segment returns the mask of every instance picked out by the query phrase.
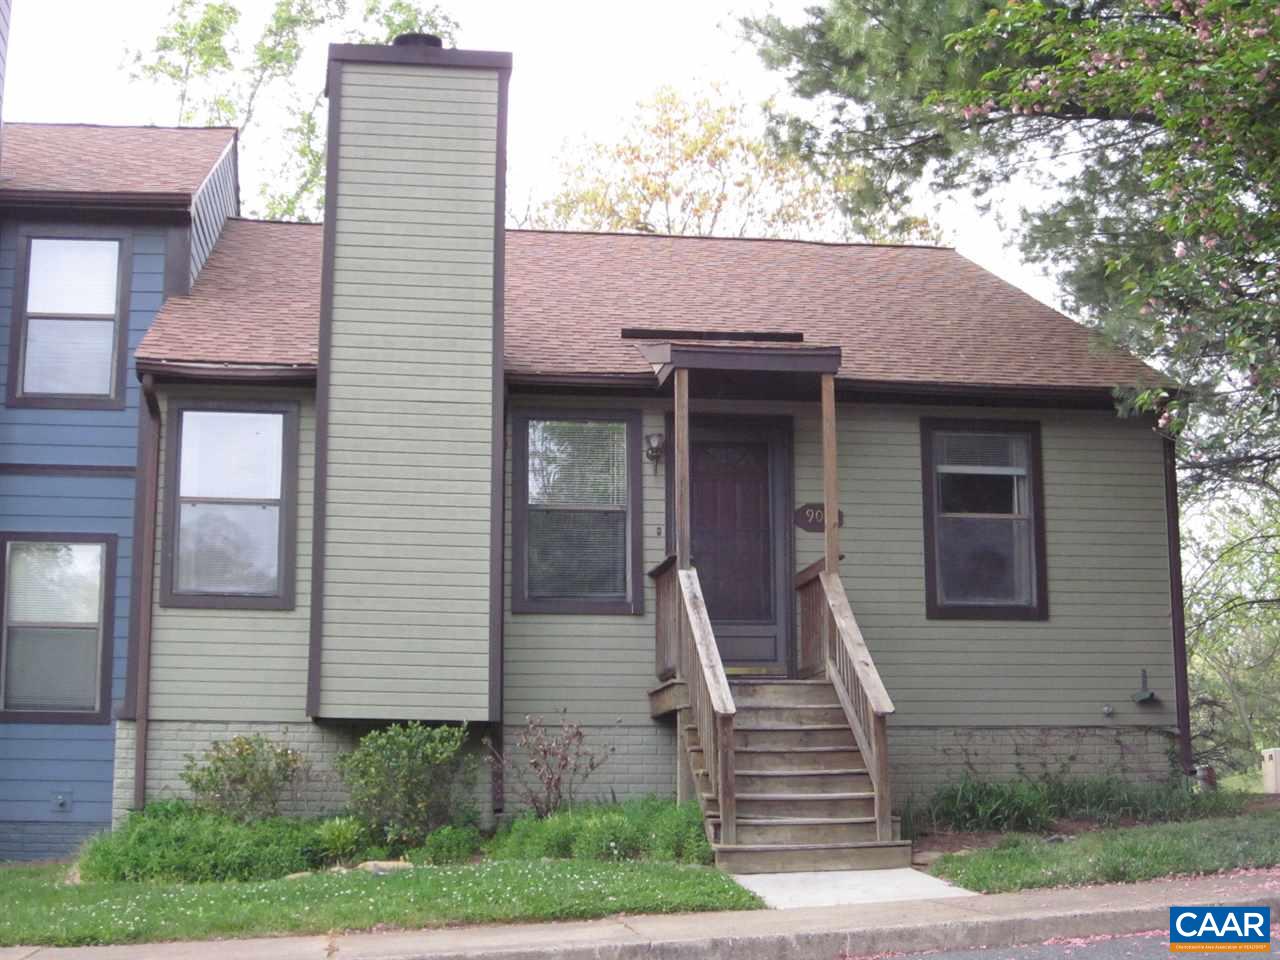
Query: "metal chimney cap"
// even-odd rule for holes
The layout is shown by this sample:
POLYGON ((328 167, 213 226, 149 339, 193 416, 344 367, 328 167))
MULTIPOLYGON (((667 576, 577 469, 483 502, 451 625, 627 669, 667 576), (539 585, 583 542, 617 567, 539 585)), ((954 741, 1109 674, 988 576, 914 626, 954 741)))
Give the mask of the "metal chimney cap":
POLYGON ((443 40, 438 36, 426 33, 415 32, 398 35, 392 40, 392 45, 397 47, 414 46, 421 46, 439 48, 443 47, 443 40))

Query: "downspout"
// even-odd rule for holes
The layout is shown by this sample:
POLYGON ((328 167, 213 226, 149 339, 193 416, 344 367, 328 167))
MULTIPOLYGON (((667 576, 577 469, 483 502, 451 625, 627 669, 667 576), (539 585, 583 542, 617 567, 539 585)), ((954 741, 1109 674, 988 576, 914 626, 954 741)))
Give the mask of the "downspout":
POLYGON ((1170 581, 1171 621, 1175 682, 1176 717, 1179 734, 1178 756, 1183 773, 1191 777, 1195 772, 1192 758, 1184 601, 1182 571, 1175 442, 1167 436, 1164 440, 1164 473, 1170 581))
POLYGON ((161 416, 153 375, 145 373, 142 378, 142 396, 146 409, 146 416, 140 418, 138 482, 143 486, 139 499, 141 512, 134 549, 134 561, 138 568, 136 675, 137 679, 134 701, 135 727, 135 748, 133 809, 142 809, 146 800, 150 672, 159 472, 159 451, 161 416))

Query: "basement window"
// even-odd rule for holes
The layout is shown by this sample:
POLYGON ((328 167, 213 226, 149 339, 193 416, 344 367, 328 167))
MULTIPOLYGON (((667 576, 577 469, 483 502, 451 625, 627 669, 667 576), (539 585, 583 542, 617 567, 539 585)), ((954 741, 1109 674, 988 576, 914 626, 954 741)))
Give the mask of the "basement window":
POLYGON ((1039 435, 1039 425, 1035 422, 925 419, 921 424, 925 526, 927 614, 930 618, 999 619, 1047 619, 1047 607, 1039 435))
POLYGON ((166 477, 166 519, 163 536, 163 606, 287 609, 293 608, 294 538, 296 507, 297 408, 289 404, 215 404, 171 404, 166 477))
POLYGON ((639 547, 639 462, 640 424, 638 414, 552 413, 541 415, 521 412, 513 417, 513 610, 517 612, 604 613, 640 613, 642 601, 639 547))

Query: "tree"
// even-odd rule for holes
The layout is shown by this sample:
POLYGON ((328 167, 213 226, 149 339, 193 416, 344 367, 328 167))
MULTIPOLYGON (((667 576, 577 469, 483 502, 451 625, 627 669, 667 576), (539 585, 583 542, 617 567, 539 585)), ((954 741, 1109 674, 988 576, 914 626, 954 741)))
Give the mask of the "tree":
POLYGON ((319 217, 324 185, 324 97, 320 81, 300 85, 294 76, 306 52, 314 42, 341 39, 348 42, 385 43, 405 32, 429 32, 452 42, 458 24, 437 6, 424 6, 409 0, 358 0, 354 12, 348 0, 271 0, 266 21, 251 44, 244 42, 239 32, 243 16, 237 3, 178 0, 149 51, 131 51, 135 77, 174 88, 177 124, 238 125, 241 154, 282 157, 275 176, 265 177, 256 212, 275 219, 313 220, 319 217), (263 124, 263 109, 270 115, 275 124, 263 124))
MULTIPOLYGON (((783 151, 763 134, 763 124, 744 103, 731 99, 718 87, 688 101, 671 87, 660 87, 653 99, 639 104, 634 118, 616 141, 590 143, 562 160, 562 187, 551 199, 531 210, 522 220, 524 226, 647 233, 847 240, 856 234, 839 204, 840 194, 864 174, 850 164, 819 169, 783 151)), ((904 219, 898 232, 928 238, 932 231, 921 218, 904 219)), ((884 224, 867 217, 862 225, 865 234, 882 239, 889 233, 884 224)))
POLYGON ((883 0, 838 0, 797 28, 770 18, 746 22, 769 64, 788 71, 795 93, 834 105, 826 124, 795 117, 775 118, 779 133, 796 153, 820 163, 861 162, 868 173, 845 201, 857 217, 902 209, 918 190, 971 192, 982 198, 1024 173, 1041 182, 1045 203, 1027 214, 1021 236, 1023 255, 1059 269, 1073 308, 1164 369, 1186 391, 1142 390, 1125 395, 1125 405, 1159 413, 1161 427, 1182 437, 1184 460, 1197 490, 1242 482, 1279 495, 1280 443, 1276 408, 1280 371, 1276 314, 1280 288, 1280 102, 1275 93, 1280 70, 1280 8, 1254 0, 1090 0, 1067 3, 961 0, 943 5, 883 0))
POLYGON ((1257 768, 1259 749, 1280 743, 1280 548, 1280 504, 1239 500, 1215 507, 1196 525, 1197 533, 1188 538, 1186 590, 1188 655, 1192 701, 1192 729, 1196 760, 1238 770, 1257 768))

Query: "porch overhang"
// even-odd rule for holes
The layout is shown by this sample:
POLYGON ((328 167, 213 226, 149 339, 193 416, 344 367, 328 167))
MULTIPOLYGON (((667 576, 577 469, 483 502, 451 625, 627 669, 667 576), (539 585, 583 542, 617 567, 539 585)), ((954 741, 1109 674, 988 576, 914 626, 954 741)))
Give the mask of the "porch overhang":
POLYGON ((841 364, 841 348, 836 346, 815 346, 767 342, 761 343, 650 342, 637 344, 640 353, 652 367, 659 386, 663 386, 677 369, 737 372, 767 372, 797 374, 835 375, 841 364))

